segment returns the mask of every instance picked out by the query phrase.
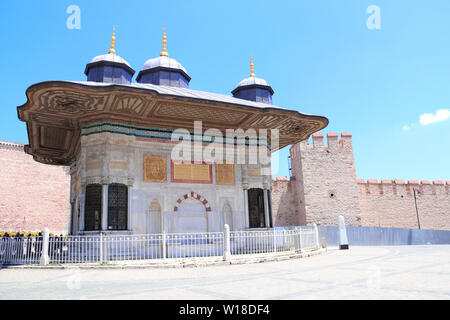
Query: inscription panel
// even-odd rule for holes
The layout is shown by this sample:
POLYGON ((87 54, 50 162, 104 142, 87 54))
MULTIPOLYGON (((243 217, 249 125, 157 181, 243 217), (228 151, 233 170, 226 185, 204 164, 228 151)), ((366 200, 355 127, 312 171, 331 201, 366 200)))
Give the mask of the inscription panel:
POLYGON ((193 164, 177 162, 171 161, 171 168, 172 182, 189 183, 197 183, 212 184, 212 165, 204 163, 205 164, 193 164))
POLYGON ((163 182, 167 182, 167 176, 166 157, 162 156, 148 155, 144 155, 143 162, 143 182, 157 182, 159 183, 163 182))
POLYGON ((216 164, 215 166, 216 180, 216 184, 219 185, 235 185, 235 169, 234 164, 216 164))

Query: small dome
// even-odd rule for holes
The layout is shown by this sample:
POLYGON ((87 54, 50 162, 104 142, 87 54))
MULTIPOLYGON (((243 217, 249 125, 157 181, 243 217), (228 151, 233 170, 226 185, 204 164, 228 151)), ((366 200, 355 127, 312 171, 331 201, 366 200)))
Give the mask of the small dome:
POLYGON ((176 60, 167 56, 158 56, 160 57, 153 58, 146 61, 141 71, 143 71, 160 67, 173 69, 177 69, 182 71, 186 74, 188 74, 185 68, 176 60))
POLYGON ((97 56, 92 59, 90 63, 93 63, 103 61, 111 62, 116 63, 122 63, 126 65, 131 68, 130 64, 124 59, 116 54, 108 53, 109 54, 105 54, 97 56))
POLYGON ((253 77, 254 76, 244 79, 238 83, 238 85, 234 88, 236 89, 240 87, 242 87, 252 85, 256 85, 269 86, 269 85, 266 80, 259 78, 253 77))

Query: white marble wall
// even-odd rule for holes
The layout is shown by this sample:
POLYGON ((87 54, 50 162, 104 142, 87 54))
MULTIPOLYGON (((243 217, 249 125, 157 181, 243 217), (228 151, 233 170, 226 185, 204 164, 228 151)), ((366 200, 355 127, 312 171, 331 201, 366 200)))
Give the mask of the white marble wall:
MULTIPOLYGON (((214 163, 212 167, 213 179, 213 184, 179 183, 170 182, 171 172, 170 156, 173 144, 147 140, 139 140, 132 136, 109 133, 99 133, 81 137, 80 156, 76 165, 77 170, 72 171, 72 181, 81 180, 82 185, 93 183, 105 184, 112 183, 122 183, 128 185, 130 189, 128 229, 137 234, 159 233, 163 231, 168 232, 211 232, 222 231, 227 218, 231 225, 232 230, 243 230, 247 228, 248 218, 245 211, 244 198, 244 188, 270 188, 271 181, 270 176, 259 176, 254 173, 258 171, 259 165, 235 165, 235 186, 216 185, 214 163), (143 161, 144 155, 162 155, 167 157, 167 182, 161 183, 143 182, 143 161), (178 199, 192 192, 198 194, 207 200, 212 211, 207 211, 204 205, 200 201, 192 199, 184 200, 179 206, 178 211, 173 211, 178 199), (229 217, 224 219, 224 210, 229 217)), ((74 196, 81 204, 84 200, 83 191, 74 196)), ((82 215, 85 207, 81 206, 82 215)))

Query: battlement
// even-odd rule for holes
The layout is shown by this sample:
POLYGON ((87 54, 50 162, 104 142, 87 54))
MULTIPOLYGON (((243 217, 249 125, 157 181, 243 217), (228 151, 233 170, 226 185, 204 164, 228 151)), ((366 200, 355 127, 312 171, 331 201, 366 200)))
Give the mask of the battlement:
POLYGON ((0 141, 0 148, 6 150, 16 150, 23 151, 24 149, 24 144, 11 142, 4 141, 0 141))
POLYGON ((286 176, 277 176, 276 179, 272 180, 275 181, 289 181, 288 177, 286 176))
POLYGON ((280 186, 288 186, 290 184, 291 180, 286 176, 278 176, 274 179, 272 179, 272 184, 274 188, 278 188, 280 186))
POLYGON ((314 133, 312 136, 312 146, 307 139, 301 143, 303 147, 302 150, 309 149, 321 149, 325 148, 332 149, 336 149, 340 147, 348 146, 351 147, 352 145, 352 135, 346 132, 342 132, 339 140, 339 133, 326 133, 326 140, 327 144, 325 144, 324 133, 314 133))
POLYGON ((380 181, 376 179, 369 179, 365 181, 364 179, 357 179, 357 182, 360 188, 364 188, 366 195, 377 195, 390 194, 399 195, 401 194, 410 196, 415 188, 420 194, 424 195, 428 194, 431 195, 435 195, 438 193, 444 193, 448 194, 449 192, 450 181, 436 180, 432 181, 426 180, 409 180, 405 182, 405 180, 395 180, 383 179, 380 181))

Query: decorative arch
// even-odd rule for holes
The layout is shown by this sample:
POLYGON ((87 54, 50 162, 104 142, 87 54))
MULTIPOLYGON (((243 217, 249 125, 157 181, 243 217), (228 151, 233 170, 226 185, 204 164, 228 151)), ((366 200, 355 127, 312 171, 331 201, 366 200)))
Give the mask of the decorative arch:
POLYGON ((157 198, 154 198, 150 204, 149 209, 149 210, 154 211, 160 211, 161 209, 160 203, 159 202, 157 198))
POLYGON ((207 212, 209 212, 211 211, 211 207, 207 199, 202 196, 201 195, 194 192, 191 192, 186 194, 181 197, 176 201, 176 205, 174 207, 174 212, 177 212, 180 204, 183 201, 190 198, 200 201, 204 206, 207 212))

